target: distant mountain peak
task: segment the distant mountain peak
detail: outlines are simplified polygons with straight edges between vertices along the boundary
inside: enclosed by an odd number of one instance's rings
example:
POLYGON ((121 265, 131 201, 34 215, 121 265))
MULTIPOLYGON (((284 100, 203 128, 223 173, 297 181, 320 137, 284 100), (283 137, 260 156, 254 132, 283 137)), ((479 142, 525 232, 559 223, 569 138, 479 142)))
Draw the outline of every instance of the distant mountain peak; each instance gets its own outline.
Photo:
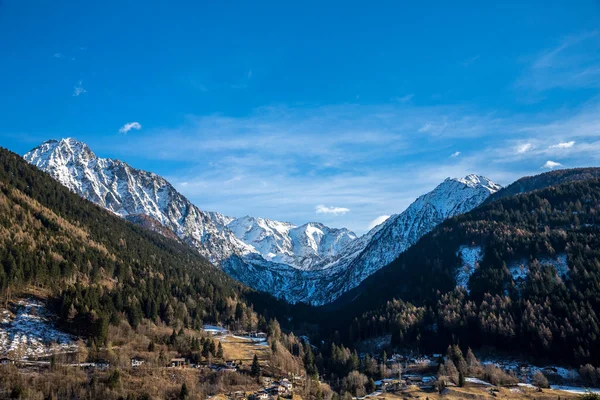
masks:
MULTIPOLYGON (((236 265, 229 266, 227 270, 231 275, 248 283, 253 287, 265 290, 270 288, 272 293, 293 303, 304 302, 319 305, 331 302, 347 291, 357 286, 370 275, 391 262, 436 226, 448 218, 467 212, 480 204, 501 186, 483 176, 472 174, 462 178, 448 178, 431 191, 419 197, 402 213, 393 215, 364 235, 348 242, 338 254, 327 257, 298 274, 283 270, 272 269, 260 262, 254 263, 253 273, 249 274, 247 270, 236 265), (273 292, 273 285, 278 288, 273 292)), ((306 230, 317 229, 318 224, 308 223, 296 228, 306 230)), ((306 235, 307 238, 318 236, 318 231, 313 235, 306 235)))

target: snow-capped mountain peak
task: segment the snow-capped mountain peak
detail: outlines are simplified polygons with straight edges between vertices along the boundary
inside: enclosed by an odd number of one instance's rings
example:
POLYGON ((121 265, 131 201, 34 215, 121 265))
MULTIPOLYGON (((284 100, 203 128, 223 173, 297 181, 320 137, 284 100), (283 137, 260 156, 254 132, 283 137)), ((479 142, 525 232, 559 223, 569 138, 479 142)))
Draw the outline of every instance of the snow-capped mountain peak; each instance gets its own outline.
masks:
POLYGON ((133 221, 140 221, 160 233, 162 225, 234 277, 254 288, 266 291, 294 303, 301 301, 314 304, 323 304, 334 300, 346 291, 355 287, 368 276, 389 263, 438 224, 448 218, 472 210, 501 187, 483 176, 469 175, 463 178, 448 178, 430 192, 418 198, 403 212, 392 216, 360 238, 346 229, 331 228, 315 221, 298 226, 291 223, 249 216, 237 218, 200 210, 174 188, 168 181, 153 173, 136 169, 119 160, 97 157, 87 145, 72 138, 46 141, 23 156, 29 162, 45 171, 71 190, 120 216, 133 221))
MULTIPOLYGON (((345 292, 357 286, 370 275, 391 262, 441 222, 450 217, 467 212, 481 204, 490 195, 500 189, 500 186, 485 177, 477 175, 469 175, 463 178, 448 178, 430 192, 419 197, 402 213, 393 215, 364 235, 347 243, 340 251, 312 265, 309 270, 291 273, 282 269, 272 269, 259 262, 253 264, 252 274, 238 268, 229 269, 230 273, 253 286, 265 290, 269 288, 279 288, 272 293, 291 302, 305 302, 317 305, 325 304, 334 300, 345 292)), ((306 237, 318 237, 318 234, 306 237)))
POLYGON ((236 236, 246 243, 252 246, 267 260, 292 266, 299 269, 309 269, 315 264, 321 261, 326 257, 339 253, 350 241, 356 239, 356 235, 344 228, 340 229, 330 228, 320 223, 311 222, 300 226, 296 226, 288 222, 281 222, 268 219, 247 216, 231 221, 227 226, 236 236))
POLYGON ((86 144, 70 137, 62 140, 48 140, 23 156, 27 161, 48 173, 71 190, 122 217, 146 215, 171 230, 181 239, 199 250, 205 257, 218 264, 232 256, 262 256, 267 260, 288 265, 292 268, 307 269, 324 258, 340 251, 347 243, 357 236, 346 230, 329 228, 319 223, 312 223, 297 227, 291 223, 247 216, 238 219, 213 212, 203 212, 182 195, 165 179, 153 173, 136 169, 119 160, 97 157, 86 144))
POLYGON ((195 248, 208 259, 217 263, 233 255, 242 255, 255 251, 240 240, 230 231, 222 229, 218 223, 226 218, 216 213, 207 213, 197 208, 175 189, 169 182, 153 173, 136 169, 118 160, 99 158, 83 143, 71 138, 47 141, 24 155, 25 160, 45 171, 74 192, 122 217, 134 215, 147 215, 171 230, 181 239, 195 248))
POLYGON ((480 175, 470 174, 463 178, 448 178, 445 180, 454 180, 464 184, 472 188, 479 186, 487 189, 493 193, 501 189, 502 187, 488 178, 480 175))

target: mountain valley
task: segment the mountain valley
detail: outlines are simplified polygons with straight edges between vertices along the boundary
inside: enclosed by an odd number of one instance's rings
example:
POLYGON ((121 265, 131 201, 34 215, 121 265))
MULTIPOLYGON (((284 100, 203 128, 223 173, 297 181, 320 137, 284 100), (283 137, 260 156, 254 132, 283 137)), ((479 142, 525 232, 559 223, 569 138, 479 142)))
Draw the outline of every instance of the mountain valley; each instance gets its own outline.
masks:
POLYGON ((463 178, 446 180, 430 193, 420 197, 403 212, 393 216, 361 237, 345 229, 335 229, 313 222, 298 226, 289 223, 248 216, 237 218, 200 210, 176 190, 169 182, 150 172, 138 170, 119 160, 98 158, 87 145, 74 139, 49 140, 24 155, 26 160, 49 174, 72 191, 122 217, 148 224, 148 220, 141 221, 137 216, 143 215, 158 222, 236 279, 256 289, 268 292, 291 303, 303 302, 314 305, 322 305, 333 301, 345 292, 355 287, 371 274, 389 263, 434 227, 448 218, 473 209, 502 187, 484 177, 472 175, 463 178))

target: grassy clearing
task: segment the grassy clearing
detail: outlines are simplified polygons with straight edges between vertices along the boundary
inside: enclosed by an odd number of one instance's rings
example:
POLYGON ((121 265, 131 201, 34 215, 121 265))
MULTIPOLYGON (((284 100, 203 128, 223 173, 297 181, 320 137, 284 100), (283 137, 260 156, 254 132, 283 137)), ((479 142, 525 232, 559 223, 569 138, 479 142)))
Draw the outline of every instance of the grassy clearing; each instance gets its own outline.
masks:
POLYGON ((250 340, 240 338, 236 338, 231 336, 217 338, 221 343, 223 347, 224 357, 227 360, 235 360, 252 361, 255 353, 261 362, 268 359, 271 352, 270 346, 258 345, 250 340))

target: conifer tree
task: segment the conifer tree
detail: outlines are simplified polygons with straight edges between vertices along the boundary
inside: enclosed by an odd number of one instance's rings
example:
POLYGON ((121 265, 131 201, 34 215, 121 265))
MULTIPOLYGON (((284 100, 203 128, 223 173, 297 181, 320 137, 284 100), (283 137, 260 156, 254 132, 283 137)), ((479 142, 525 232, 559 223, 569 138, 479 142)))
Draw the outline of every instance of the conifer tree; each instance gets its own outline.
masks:
POLYGON ((259 377, 261 373, 261 368, 259 363, 258 358, 256 354, 254 354, 254 356, 251 368, 251 374, 256 377, 259 377))

